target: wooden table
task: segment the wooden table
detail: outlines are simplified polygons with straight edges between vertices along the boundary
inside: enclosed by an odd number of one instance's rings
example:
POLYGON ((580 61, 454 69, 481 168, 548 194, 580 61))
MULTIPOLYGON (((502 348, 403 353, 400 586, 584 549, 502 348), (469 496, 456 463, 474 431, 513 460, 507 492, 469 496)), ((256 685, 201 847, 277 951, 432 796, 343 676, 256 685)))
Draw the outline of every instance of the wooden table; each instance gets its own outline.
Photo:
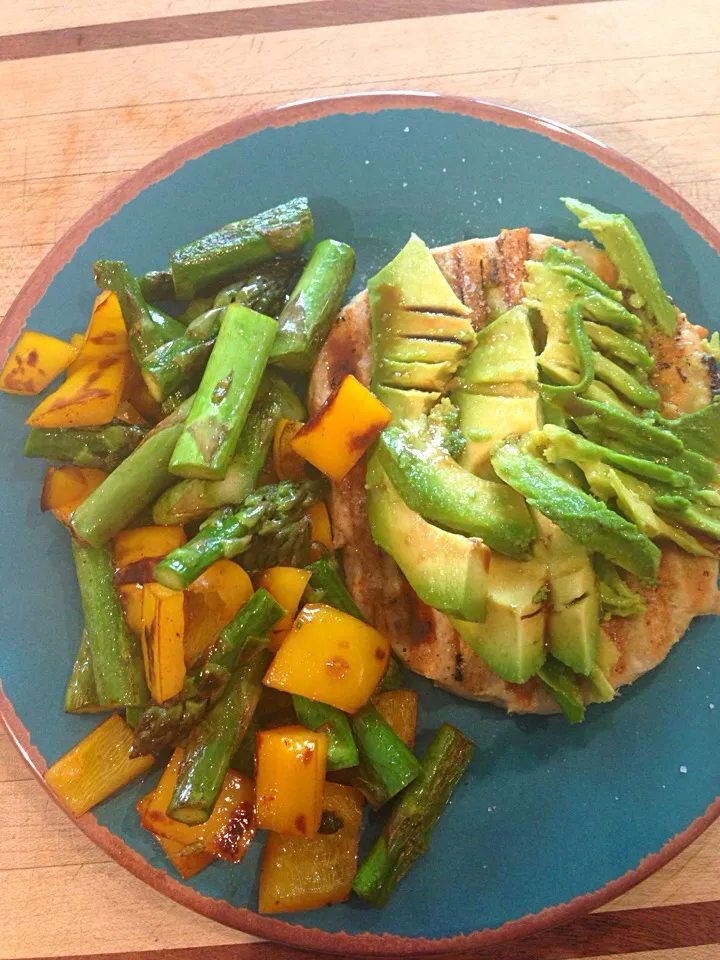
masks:
MULTIPOLYGON (((493 99, 571 124, 616 147, 661 176, 720 227, 720 5, 717 0, 587 0, 562 5, 555 0, 284 0, 69 0, 4 0, 0 25, 0 211, 0 317, 32 270, 60 235, 96 199, 141 166, 183 140, 235 116, 267 106, 319 95, 371 89, 416 89, 493 99)), ((4 734, 0 733, 0 958, 109 956, 153 960, 310 957, 260 943, 194 914, 143 885, 90 843, 44 794, 4 734)), ((720 958, 720 826, 719 822, 663 870, 591 917, 492 954, 495 959, 606 956, 682 960, 720 958)))

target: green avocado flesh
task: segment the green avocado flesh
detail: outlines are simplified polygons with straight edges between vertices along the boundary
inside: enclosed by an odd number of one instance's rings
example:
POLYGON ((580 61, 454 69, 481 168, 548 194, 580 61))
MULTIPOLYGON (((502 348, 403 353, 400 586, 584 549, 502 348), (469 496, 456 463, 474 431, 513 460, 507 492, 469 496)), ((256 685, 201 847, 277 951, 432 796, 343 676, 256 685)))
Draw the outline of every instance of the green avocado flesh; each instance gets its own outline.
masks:
POLYGON ((482 540, 448 532, 430 524, 404 503, 375 458, 368 465, 367 490, 370 527, 375 542, 392 556, 422 601, 440 611, 472 621, 481 620, 485 617, 488 570, 491 552, 482 540))

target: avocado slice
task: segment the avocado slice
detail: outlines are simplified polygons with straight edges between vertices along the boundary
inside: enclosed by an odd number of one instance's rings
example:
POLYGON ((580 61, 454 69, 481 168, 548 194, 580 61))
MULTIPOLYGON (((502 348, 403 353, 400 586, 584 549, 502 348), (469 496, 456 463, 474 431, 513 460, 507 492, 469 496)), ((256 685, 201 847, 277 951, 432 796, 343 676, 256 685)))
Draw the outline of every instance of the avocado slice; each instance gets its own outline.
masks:
POLYGON ((510 397, 499 395, 474 394, 457 391, 451 396, 460 412, 459 427, 468 440, 459 461, 460 465, 471 472, 476 473, 486 464, 495 445, 507 437, 520 435, 537 428, 540 422, 539 399, 536 393, 523 397, 510 397), (484 430, 484 439, 474 440, 478 430, 484 430))
POLYGON ((576 673, 587 676, 591 673, 596 661, 596 655, 600 637, 600 593, 598 579, 592 564, 591 556, 584 546, 566 535, 559 527, 545 520, 542 526, 546 529, 550 593, 550 605, 548 619, 548 629, 550 653, 576 673))
POLYGON ((547 562, 544 548, 538 545, 530 559, 523 561, 513 560, 494 552, 491 556, 487 587, 486 617, 482 623, 472 623, 456 618, 450 618, 460 635, 497 675, 510 683, 524 683, 534 675, 545 661, 546 653, 545 645, 547 581, 547 562))
POLYGON ((437 391, 428 391, 413 389, 403 389, 381 385, 374 386, 374 392, 377 397, 386 407, 392 411, 397 420, 412 420, 429 413, 430 411, 441 398, 441 393, 437 391))
POLYGON ((513 382, 524 384, 538 383, 538 367, 527 306, 519 305, 506 312, 478 333, 475 348, 458 370, 453 388, 469 392, 485 392, 488 387, 513 382))
POLYGON ((498 476, 526 498, 528 504, 553 521, 569 536, 583 544, 589 549, 601 553, 620 566, 642 579, 651 580, 657 576, 661 554, 659 548, 633 523, 624 519, 605 505, 564 479, 548 464, 532 455, 525 447, 511 440, 497 448, 491 458, 491 462, 498 476))
POLYGON ((691 413, 684 414, 675 419, 669 420, 656 415, 655 419, 659 426, 668 431, 681 440, 687 449, 711 459, 720 459, 720 401, 714 401, 701 409, 691 413))
POLYGON ((478 478, 460 466, 451 456, 445 447, 439 430, 433 429, 426 419, 390 424, 377 439, 377 452, 380 463, 393 485, 407 505, 427 519, 455 531, 483 539, 491 548, 518 559, 525 558, 535 537, 535 529, 526 505, 521 497, 504 484, 478 478))
POLYGON ((631 289, 634 295, 630 302, 635 307, 643 307, 664 334, 673 335, 677 326, 677 310, 663 288, 650 254, 638 231, 628 217, 623 214, 607 214, 591 205, 572 198, 561 198, 569 210, 578 217, 580 227, 589 230, 603 246, 618 270, 620 286, 631 289))
POLYGON ((570 723, 583 722, 585 714, 585 705, 583 692, 576 676, 562 663, 553 659, 549 659, 538 672, 538 676, 547 692, 555 699, 562 712, 570 723))
POLYGON ((485 617, 488 570, 491 550, 481 540, 448 532, 429 523, 405 504, 380 466, 376 456, 368 464, 367 489, 370 527, 375 542, 392 556, 422 601, 435 609, 473 621, 481 620, 485 617))
POLYGON ((403 398, 402 393, 407 390, 437 396, 444 394, 458 366, 475 343, 475 332, 469 319, 470 311, 455 294, 423 241, 414 234, 395 258, 367 282, 372 324, 373 356, 372 389, 397 417, 416 416, 432 407, 428 397, 403 398))

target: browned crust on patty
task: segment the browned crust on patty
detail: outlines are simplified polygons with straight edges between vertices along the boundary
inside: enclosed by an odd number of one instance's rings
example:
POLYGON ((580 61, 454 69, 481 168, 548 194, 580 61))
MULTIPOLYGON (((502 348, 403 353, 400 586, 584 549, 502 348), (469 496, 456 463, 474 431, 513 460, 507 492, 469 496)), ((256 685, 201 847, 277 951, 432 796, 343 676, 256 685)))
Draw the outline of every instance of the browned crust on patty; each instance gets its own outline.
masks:
MULTIPOLYGON (((335 546, 343 551, 347 585, 366 618, 387 635, 397 653, 410 668, 459 696, 491 702, 517 713, 557 712, 557 706, 534 679, 523 685, 508 684, 491 671, 457 633, 447 617, 421 603, 392 559, 375 545, 370 533, 365 492, 365 458, 341 482, 333 485, 331 500, 335 546)), ((615 687, 626 685, 661 662, 697 615, 719 612, 717 586, 718 560, 693 557, 671 545, 664 545, 658 589, 639 588, 648 606, 643 616, 611 619, 602 629, 618 650, 618 660, 610 679, 615 687)), ((503 232, 500 238, 466 240, 432 252, 458 297, 472 310, 472 322, 479 330, 493 316, 521 300, 526 258, 540 258, 551 242, 566 245, 585 258, 606 282, 616 282, 616 272, 608 257, 585 241, 568 244, 523 229, 503 232)), ((312 374, 309 398, 311 412, 317 409, 348 372, 369 387, 372 365, 369 303, 366 290, 345 306, 325 343, 312 374)), ((699 408, 710 400, 708 372, 701 359, 700 341, 706 332, 692 325, 681 314, 676 335, 672 339, 654 333, 651 347, 659 361, 651 379, 664 398, 666 416, 699 408), (693 375, 683 382, 684 363, 693 375)))

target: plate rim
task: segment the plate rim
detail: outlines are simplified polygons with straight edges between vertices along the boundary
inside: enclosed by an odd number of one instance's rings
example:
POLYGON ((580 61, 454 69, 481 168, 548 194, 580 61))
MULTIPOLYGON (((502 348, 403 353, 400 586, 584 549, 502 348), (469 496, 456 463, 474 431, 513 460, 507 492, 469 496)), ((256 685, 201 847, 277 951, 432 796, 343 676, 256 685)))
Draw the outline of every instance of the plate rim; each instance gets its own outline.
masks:
MULTIPOLYGON (((238 139, 269 128, 281 128, 328 116, 380 112, 387 109, 432 109, 539 134, 585 154, 634 181, 674 211, 720 255, 720 231, 676 191, 637 162, 591 136, 559 122, 486 100, 424 92, 389 90, 309 98, 244 114, 183 142, 141 168, 93 204, 54 244, 21 288, 0 325, 0 357, 11 346, 58 271, 67 264, 93 231, 149 186, 177 171, 184 163, 238 139)), ((47 765, 5 693, 0 678, 0 719, 32 772, 60 808, 98 846, 131 873, 161 893, 204 916, 257 937, 298 947, 348 955, 421 956, 440 952, 459 953, 524 937, 577 918, 617 897, 661 868, 702 834, 720 814, 720 795, 699 817, 634 868, 595 891, 490 928, 438 939, 391 934, 330 932, 281 920, 203 894, 173 878, 168 871, 157 868, 88 813, 76 819, 48 787, 43 778, 47 765)))

